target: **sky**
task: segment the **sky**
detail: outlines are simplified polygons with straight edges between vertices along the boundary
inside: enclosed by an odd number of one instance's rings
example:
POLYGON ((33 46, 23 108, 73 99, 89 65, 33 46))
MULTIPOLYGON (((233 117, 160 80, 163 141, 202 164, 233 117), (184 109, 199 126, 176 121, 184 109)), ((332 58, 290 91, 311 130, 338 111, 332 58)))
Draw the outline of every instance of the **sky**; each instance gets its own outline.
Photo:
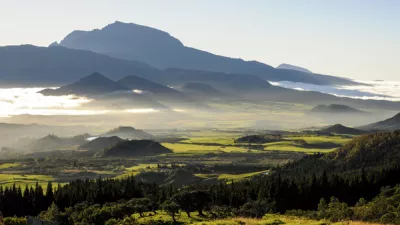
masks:
POLYGON ((256 60, 274 66, 285 63, 304 67, 314 72, 345 77, 360 80, 400 80, 400 0, 226 0, 107 0, 0 0, 0 46, 27 44, 46 46, 55 41, 59 41, 73 30, 90 30, 103 27, 115 21, 130 22, 148 26, 163 30, 182 41, 185 45, 221 55, 248 60, 256 60))

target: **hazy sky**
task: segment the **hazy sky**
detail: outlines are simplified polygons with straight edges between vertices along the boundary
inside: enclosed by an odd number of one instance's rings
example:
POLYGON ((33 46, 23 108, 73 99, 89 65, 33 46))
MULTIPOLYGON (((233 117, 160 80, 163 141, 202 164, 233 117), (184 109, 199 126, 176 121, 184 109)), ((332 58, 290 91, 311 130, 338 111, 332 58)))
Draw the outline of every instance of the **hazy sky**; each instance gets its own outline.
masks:
POLYGON ((0 0, 0 46, 9 45, 30 44, 45 46, 54 41, 59 41, 72 30, 89 30, 102 27, 117 20, 151 26, 168 32, 179 39, 186 45, 222 55, 250 60, 254 59, 275 66, 284 63, 299 65, 316 72, 366 80, 375 79, 400 80, 400 0, 196 0, 144 0, 140 1, 126 0, 0 0))

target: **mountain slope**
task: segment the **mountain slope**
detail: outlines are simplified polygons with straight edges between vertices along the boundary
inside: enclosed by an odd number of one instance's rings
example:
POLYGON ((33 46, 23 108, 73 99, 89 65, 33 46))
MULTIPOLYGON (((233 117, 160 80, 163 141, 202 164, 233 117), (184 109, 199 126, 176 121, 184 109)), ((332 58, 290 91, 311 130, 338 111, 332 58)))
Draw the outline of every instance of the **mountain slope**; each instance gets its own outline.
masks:
POLYGON ((360 129, 367 130, 395 130, 400 129, 400 113, 398 113, 398 114, 391 118, 387 119, 386 120, 370 124, 365 126, 359 127, 360 129))
POLYGON ((118 58, 144 62, 161 69, 170 68, 179 68, 195 70, 201 70, 230 73, 251 74, 259 76, 266 80, 275 81, 280 81, 284 80, 288 81, 318 84, 356 84, 346 79, 337 77, 312 74, 294 70, 280 70, 259 62, 253 61, 246 61, 217 55, 207 52, 185 46, 177 39, 165 32, 152 28, 131 23, 116 22, 103 28, 90 31, 74 31, 65 37, 60 43, 60 45, 68 48, 88 50, 118 58))

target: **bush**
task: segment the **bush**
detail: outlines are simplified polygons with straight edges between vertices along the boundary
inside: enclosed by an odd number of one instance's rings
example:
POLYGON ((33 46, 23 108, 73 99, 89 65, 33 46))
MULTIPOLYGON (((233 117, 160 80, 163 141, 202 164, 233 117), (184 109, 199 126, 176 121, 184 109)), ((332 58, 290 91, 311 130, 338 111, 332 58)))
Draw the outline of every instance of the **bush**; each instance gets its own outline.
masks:
POLYGON ((4 218, 4 225, 25 225, 27 224, 27 220, 25 218, 11 217, 6 217, 8 218, 4 218))

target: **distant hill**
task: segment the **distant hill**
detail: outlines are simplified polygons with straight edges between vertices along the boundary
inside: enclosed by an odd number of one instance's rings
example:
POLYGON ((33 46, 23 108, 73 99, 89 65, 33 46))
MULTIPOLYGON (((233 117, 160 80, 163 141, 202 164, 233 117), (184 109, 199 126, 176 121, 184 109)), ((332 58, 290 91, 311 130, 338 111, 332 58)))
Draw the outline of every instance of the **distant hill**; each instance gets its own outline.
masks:
POLYGON ((119 84, 137 92, 145 96, 147 96, 163 104, 174 107, 186 108, 188 107, 193 108, 191 107, 202 108, 208 108, 208 106, 203 103, 198 102, 194 99, 188 96, 184 93, 164 85, 136 76, 128 76, 118 81, 118 85, 119 84))
POLYGON ((99 73, 94 73, 71 84, 66 85, 56 89, 46 89, 39 92, 45 95, 55 96, 64 95, 68 95, 85 96, 91 98, 91 102, 83 104, 83 107, 93 109, 111 109, 115 110, 132 109, 143 108, 166 109, 167 107, 154 100, 147 96, 135 93, 131 89, 112 80, 99 73))
POLYGON ((283 63, 285 64, 280 64, 277 68, 277 69, 281 69, 292 70, 303 72, 312 74, 313 73, 309 70, 305 68, 283 63))
POLYGON ((24 149, 33 152, 41 152, 57 150, 66 149, 71 149, 83 144, 87 142, 87 137, 88 139, 89 135, 81 135, 69 138, 59 137, 55 135, 47 135, 45 137, 33 140, 24 147, 24 149))
POLYGON ((45 95, 69 95, 71 94, 79 96, 83 96, 100 95, 120 91, 130 92, 130 89, 115 82, 110 79, 99 73, 94 73, 81 79, 71 84, 63 86, 57 89, 46 89, 39 92, 45 95))
POLYGON ((182 91, 186 93, 194 98, 212 98, 212 99, 216 98, 221 99, 221 98, 228 99, 228 97, 235 99, 233 95, 229 95, 222 92, 216 89, 210 85, 209 84, 201 83, 186 83, 181 87, 182 91))
POLYGON ((136 139, 154 139, 154 136, 142 130, 139 130, 132 127, 125 127, 121 126, 121 127, 116 128, 105 133, 106 134, 99 135, 102 137, 111 137, 116 136, 123 139, 131 139, 129 140, 136 139))
POLYGON ((165 110, 169 108, 164 105, 145 95, 139 94, 132 92, 113 92, 111 93, 95 97, 93 101, 86 103, 81 106, 84 108, 91 109, 110 110, 108 109, 117 110, 145 109, 165 110))
POLYGON ((116 136, 111 136, 113 137, 99 137, 91 141, 80 146, 79 149, 94 151, 98 152, 99 151, 103 151, 103 150, 111 147, 120 142, 124 141, 124 140, 116 136))
POLYGON ((365 133, 364 131, 353 128, 347 127, 340 124, 336 124, 332 126, 330 126, 328 127, 320 130, 320 132, 325 133, 341 134, 356 135, 362 134, 365 133))
POLYGON ((138 90, 146 92, 150 92, 155 94, 168 95, 174 95, 174 97, 183 97, 183 94, 176 90, 161 84, 136 76, 128 76, 116 82, 122 86, 123 86, 127 87, 132 90, 138 90))
POLYGON ((110 148, 104 150, 103 156, 106 157, 124 157, 145 156, 156 155, 160 154, 171 153, 173 152, 169 149, 163 146, 159 143, 151 140, 133 140, 129 141, 126 141, 120 142, 116 144, 110 148))
POLYGON ((249 136, 244 136, 236 139, 234 142, 237 143, 247 143, 252 144, 250 143, 257 144, 261 144, 275 142, 282 141, 281 136, 279 135, 247 135, 249 136))
POLYGON ((182 89, 187 92, 191 92, 198 93, 214 95, 218 95, 222 94, 221 92, 214 88, 210 85, 202 83, 187 83, 183 85, 182 89))
POLYGON ((398 114, 391 118, 385 120, 360 127, 359 128, 359 129, 368 130, 396 130, 400 129, 400 113, 398 113, 398 114))
POLYGON ((97 29, 90 31, 74 31, 67 35, 58 45, 69 48, 87 50, 103 54, 122 59, 140 61, 148 64, 160 69, 175 68, 231 73, 248 74, 257 75, 265 80, 276 81, 287 81, 320 84, 357 84, 347 79, 331 76, 311 74, 294 70, 284 70, 276 69, 268 65, 255 61, 246 61, 217 55, 196 49, 184 46, 182 42, 163 31, 152 28, 131 23, 123 23, 118 21, 101 29, 97 29))
POLYGON ((357 113, 362 114, 367 112, 350 107, 346 105, 334 104, 330 104, 332 105, 319 105, 315 107, 311 110, 311 112, 318 113, 357 113))

